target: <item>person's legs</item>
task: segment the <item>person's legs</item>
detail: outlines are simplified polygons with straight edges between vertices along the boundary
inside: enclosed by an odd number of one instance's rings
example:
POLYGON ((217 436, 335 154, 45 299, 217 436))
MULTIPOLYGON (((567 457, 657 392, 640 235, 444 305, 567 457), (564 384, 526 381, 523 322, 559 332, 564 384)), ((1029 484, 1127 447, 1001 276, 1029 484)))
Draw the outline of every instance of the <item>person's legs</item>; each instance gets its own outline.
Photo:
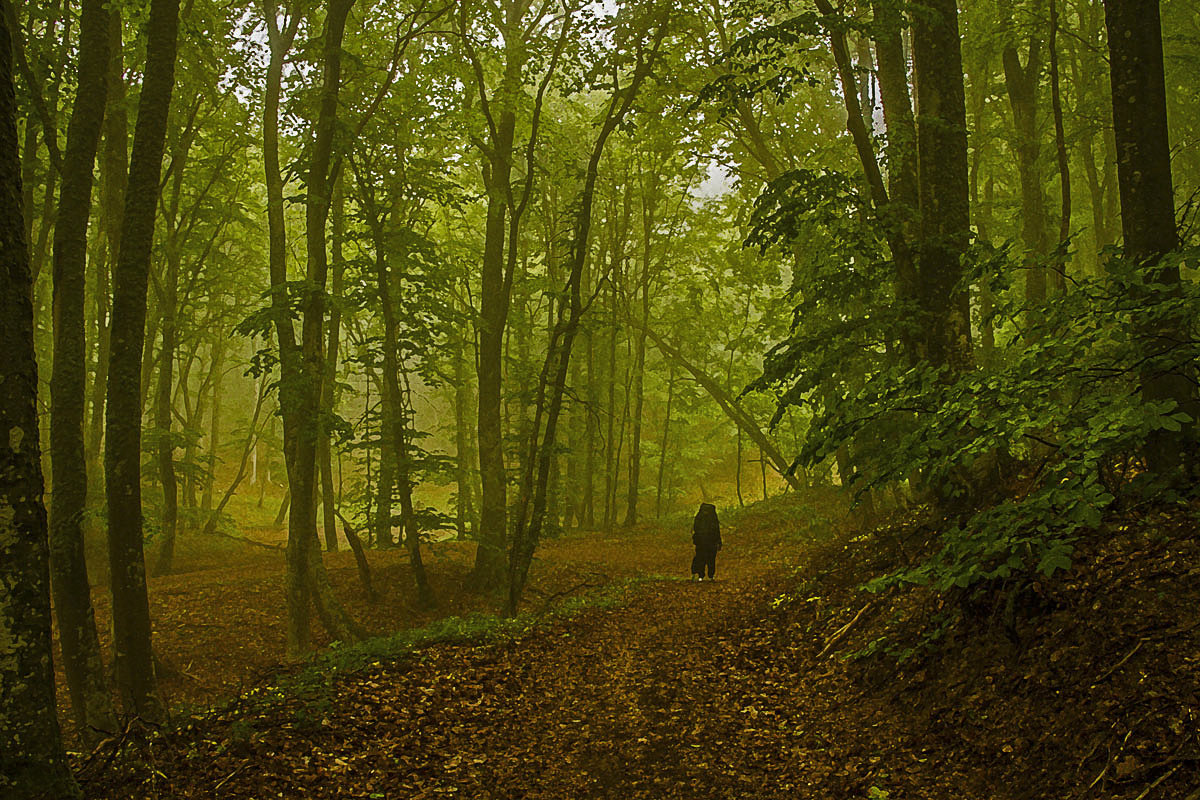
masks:
POLYGON ((713 579, 715 576, 715 567, 716 551, 709 551, 705 553, 704 558, 703 567, 706 572, 709 579, 713 579))
POLYGON ((694 579, 702 577, 704 567, 702 563, 700 550, 699 552, 698 548, 693 557, 691 565, 691 574, 694 579))

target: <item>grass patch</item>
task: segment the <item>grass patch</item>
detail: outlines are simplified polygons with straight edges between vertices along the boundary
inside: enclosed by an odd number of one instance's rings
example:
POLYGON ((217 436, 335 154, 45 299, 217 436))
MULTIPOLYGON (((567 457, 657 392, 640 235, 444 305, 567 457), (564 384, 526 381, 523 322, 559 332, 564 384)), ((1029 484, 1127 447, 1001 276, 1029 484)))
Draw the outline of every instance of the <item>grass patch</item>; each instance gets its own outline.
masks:
POLYGON ((294 710, 298 723, 318 717, 331 701, 334 686, 337 681, 378 666, 415 656, 421 649, 438 644, 459 643, 482 645, 514 640, 537 630, 569 619, 589 609, 611 609, 623 605, 630 591, 646 583, 684 579, 655 574, 616 580, 566 600, 541 613, 527 611, 511 617, 480 613, 442 618, 420 628, 409 629, 351 644, 332 643, 328 650, 315 656, 312 661, 293 672, 281 674, 273 684, 253 689, 235 703, 254 713, 262 713, 293 703, 300 703, 294 710))

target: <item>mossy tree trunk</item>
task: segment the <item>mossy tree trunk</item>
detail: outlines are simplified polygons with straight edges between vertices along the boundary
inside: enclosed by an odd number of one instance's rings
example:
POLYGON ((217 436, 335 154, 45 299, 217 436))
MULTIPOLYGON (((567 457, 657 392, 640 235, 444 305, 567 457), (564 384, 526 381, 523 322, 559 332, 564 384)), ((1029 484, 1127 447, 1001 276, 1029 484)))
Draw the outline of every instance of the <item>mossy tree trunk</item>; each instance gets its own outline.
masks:
POLYGON ((23 214, 21 177, 17 143, 16 104, 12 68, 12 35, 7 14, 0 13, 0 347, 6 356, 0 362, 0 588, 0 727, 0 796, 16 800, 50 797, 75 798, 81 796, 65 760, 56 712, 52 662, 48 530, 43 493, 37 410, 37 368, 34 352, 33 284, 23 214))

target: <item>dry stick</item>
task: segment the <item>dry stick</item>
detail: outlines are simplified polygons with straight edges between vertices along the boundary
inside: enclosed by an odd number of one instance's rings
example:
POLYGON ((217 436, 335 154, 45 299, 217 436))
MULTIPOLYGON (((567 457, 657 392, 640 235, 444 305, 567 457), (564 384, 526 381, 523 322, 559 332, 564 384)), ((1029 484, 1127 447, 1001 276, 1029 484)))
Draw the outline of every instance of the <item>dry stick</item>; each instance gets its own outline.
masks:
POLYGON ((243 536, 227 533, 214 529, 210 533, 214 535, 268 549, 277 550, 281 550, 285 549, 283 545, 266 543, 243 536))
POLYGON ((1143 800, 1151 791, 1168 778, 1172 776, 1182 765, 1176 765, 1161 776, 1152 783, 1135 798, 1135 800, 1143 800))
POLYGON ((227 782, 248 766, 248 763, 244 763, 215 785, 213 789, 214 794, 219 789, 227 782))
POLYGON ((1146 639, 1139 639, 1135 646, 1122 658, 1115 664, 1103 673, 1092 683, 1090 689, 1096 686, 1122 666, 1140 649, 1146 639))
POLYGON ((548 611, 553 601, 565 595, 572 595, 577 591, 581 589, 590 589, 600 585, 584 581, 568 589, 562 590, 551 595, 545 598, 537 613, 541 615, 548 611))
POLYGON ((824 656, 846 636, 853 627, 873 605, 873 603, 866 603, 852 619, 830 637, 823 648, 817 656, 817 660, 824 656))

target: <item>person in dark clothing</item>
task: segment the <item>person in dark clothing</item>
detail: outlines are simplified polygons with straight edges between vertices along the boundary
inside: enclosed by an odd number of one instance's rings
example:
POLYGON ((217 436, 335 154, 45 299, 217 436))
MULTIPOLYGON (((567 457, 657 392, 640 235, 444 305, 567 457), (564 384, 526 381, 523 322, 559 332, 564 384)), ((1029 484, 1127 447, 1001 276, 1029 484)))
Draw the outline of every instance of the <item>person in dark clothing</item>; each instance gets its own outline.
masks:
POLYGON ((691 568, 693 580, 703 580, 706 572, 709 580, 715 579, 715 561, 717 552, 722 548, 719 522, 715 506, 709 503, 702 503, 694 519, 692 539, 696 549, 691 568))

